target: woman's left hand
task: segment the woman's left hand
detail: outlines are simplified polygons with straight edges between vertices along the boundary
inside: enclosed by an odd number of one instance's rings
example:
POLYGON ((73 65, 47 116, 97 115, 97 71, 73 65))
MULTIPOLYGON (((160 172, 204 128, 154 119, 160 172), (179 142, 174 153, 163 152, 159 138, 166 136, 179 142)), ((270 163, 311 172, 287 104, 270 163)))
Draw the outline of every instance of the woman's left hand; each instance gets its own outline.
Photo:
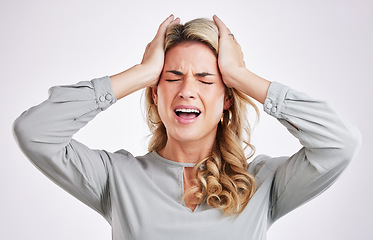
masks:
POLYGON ((233 87, 237 88, 237 84, 236 82, 237 78, 237 74, 248 69, 246 69, 242 51, 241 47, 227 26, 223 23, 221 19, 214 14, 213 19, 219 30, 219 48, 218 63, 220 71, 222 75, 223 81, 227 87, 233 87))
POLYGON ((226 86, 230 88, 234 88, 241 91, 260 102, 264 103, 270 82, 256 75, 250 71, 246 68, 241 47, 236 40, 234 36, 226 25, 214 14, 213 19, 218 28, 219 32, 219 45, 218 64, 220 71, 222 75, 222 79, 226 86))

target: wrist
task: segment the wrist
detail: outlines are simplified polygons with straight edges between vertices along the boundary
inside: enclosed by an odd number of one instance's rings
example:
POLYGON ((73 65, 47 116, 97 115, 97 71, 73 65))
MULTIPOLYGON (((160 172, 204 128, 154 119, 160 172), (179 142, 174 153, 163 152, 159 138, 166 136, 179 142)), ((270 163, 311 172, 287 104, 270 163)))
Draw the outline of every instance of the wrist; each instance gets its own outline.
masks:
POLYGON ((240 67, 233 71, 230 72, 234 73, 229 76, 231 80, 231 86, 227 85, 230 87, 236 88, 236 89, 241 91, 247 95, 261 103, 264 103, 264 101, 266 97, 269 86, 271 82, 255 74, 249 70, 245 67, 240 67))
POLYGON ((145 85, 144 87, 151 86, 157 84, 160 75, 162 71, 162 68, 154 67, 154 65, 141 63, 141 64, 136 65, 133 67, 137 69, 135 70, 138 71, 140 76, 142 77, 141 81, 143 81, 145 85))
POLYGON ((241 91, 245 92, 244 89, 246 85, 248 80, 249 80, 250 72, 247 68, 243 67, 236 67, 234 68, 230 68, 228 72, 221 71, 222 76, 223 80, 227 87, 234 88, 241 91))
POLYGON ((132 93, 148 86, 155 85, 158 77, 157 78, 156 73, 146 66, 138 64, 122 72, 117 74, 110 77, 111 82, 113 91, 117 99, 119 99, 132 93))

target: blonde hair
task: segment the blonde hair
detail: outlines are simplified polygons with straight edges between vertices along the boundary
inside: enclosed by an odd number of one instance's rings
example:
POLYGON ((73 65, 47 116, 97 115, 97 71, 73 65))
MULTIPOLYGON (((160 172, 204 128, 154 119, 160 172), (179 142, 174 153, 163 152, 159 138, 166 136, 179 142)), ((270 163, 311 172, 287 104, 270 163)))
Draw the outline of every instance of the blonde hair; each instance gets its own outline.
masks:
MULTIPOLYGON (((252 106, 258 115, 259 113, 257 107, 247 95, 236 89, 231 88, 227 88, 226 92, 232 100, 231 107, 223 112, 222 120, 218 124, 216 137, 214 146, 210 155, 196 164, 192 172, 196 178, 196 186, 184 194, 184 199, 190 195, 195 197, 194 204, 200 204, 205 201, 209 206, 220 208, 227 214, 234 214, 242 212, 255 192, 256 188, 255 178, 247 172, 248 165, 247 160, 254 154, 254 148, 250 143, 250 135, 251 131, 248 119, 247 105, 252 106), (245 151, 248 147, 250 151, 250 155, 246 158, 245 151)), ((165 42, 165 52, 183 41, 194 41, 204 43, 212 49, 216 56, 218 56, 218 40, 219 34, 218 29, 213 21, 199 18, 188 22, 183 25, 181 24, 174 25, 167 30, 165 42)), ((158 151, 165 147, 167 140, 167 136, 166 129, 158 113, 158 109, 153 100, 151 87, 148 87, 145 92, 148 126, 153 134, 150 140, 148 148, 149 151, 158 151)))

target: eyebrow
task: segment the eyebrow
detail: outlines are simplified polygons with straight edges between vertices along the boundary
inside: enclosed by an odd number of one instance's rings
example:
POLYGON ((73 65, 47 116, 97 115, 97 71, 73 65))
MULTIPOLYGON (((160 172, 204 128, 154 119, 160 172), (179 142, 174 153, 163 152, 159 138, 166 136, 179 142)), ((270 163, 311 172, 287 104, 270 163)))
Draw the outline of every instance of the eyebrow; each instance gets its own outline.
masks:
POLYGON ((182 72, 174 70, 168 70, 170 71, 165 71, 171 73, 172 73, 176 75, 180 76, 184 75, 182 72))
MULTIPOLYGON (((206 72, 202 72, 200 73, 196 73, 195 75, 199 77, 203 77, 216 75, 211 73, 206 72)), ((174 74, 179 76, 183 76, 184 74, 182 72, 175 70, 168 70, 170 71, 166 71, 166 72, 174 74)))

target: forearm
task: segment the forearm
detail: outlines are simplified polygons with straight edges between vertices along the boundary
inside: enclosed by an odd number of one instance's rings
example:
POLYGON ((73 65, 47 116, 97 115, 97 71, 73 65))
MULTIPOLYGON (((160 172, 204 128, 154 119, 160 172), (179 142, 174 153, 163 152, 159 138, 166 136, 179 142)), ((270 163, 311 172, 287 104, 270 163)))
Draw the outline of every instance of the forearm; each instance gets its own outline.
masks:
POLYGON ((111 89, 109 79, 105 77, 100 79, 95 79, 91 81, 80 82, 74 85, 68 86, 57 86, 50 89, 50 95, 48 99, 42 103, 24 112, 14 123, 14 132, 20 146, 23 150, 30 158, 39 159, 40 155, 44 155, 46 157, 50 157, 60 151, 69 144, 74 134, 96 116, 100 112, 116 102, 111 89))
POLYGON ((264 106, 264 111, 276 118, 299 140, 303 147, 299 151, 289 158, 274 159, 269 161, 280 161, 276 171, 272 187, 271 198, 271 217, 275 220, 321 193, 334 182, 347 166, 349 162, 353 159, 359 148, 360 142, 360 134, 357 128, 341 117, 325 102, 312 98, 307 95, 291 89, 283 85, 274 82, 270 86, 264 106))
POLYGON ((103 151, 93 150, 78 142, 72 139, 73 135, 84 126, 98 114, 113 104, 116 100, 113 95, 109 78, 104 76, 104 78, 81 82, 74 85, 66 86, 58 86, 50 89, 50 95, 48 99, 42 103, 26 111, 19 117, 15 121, 13 127, 14 135, 20 147, 24 153, 35 166, 56 183, 70 193, 97 211, 104 215, 107 211, 106 206, 102 204, 102 198, 106 196, 108 172, 110 168, 110 163, 109 154, 103 151))
POLYGON ((235 88, 243 92, 254 99, 263 104, 266 98, 269 87, 271 83, 271 82, 257 75, 250 71, 246 68, 242 67, 237 71, 234 77, 235 79, 235 88))
POLYGON ((110 76, 111 85, 115 96, 118 100, 134 92, 146 87, 150 85, 154 82, 155 76, 160 74, 155 71, 151 71, 147 69, 147 67, 141 64, 138 64, 127 70, 112 76, 110 76))
POLYGON ((359 130, 355 126, 339 116, 326 102, 312 98, 305 94, 291 89, 278 83, 272 83, 265 102, 264 109, 267 113, 277 118, 281 123, 285 125, 288 129, 300 142, 305 149, 308 161, 319 171, 328 171, 339 165, 344 165, 352 159, 358 148, 360 140, 360 135, 359 130))

